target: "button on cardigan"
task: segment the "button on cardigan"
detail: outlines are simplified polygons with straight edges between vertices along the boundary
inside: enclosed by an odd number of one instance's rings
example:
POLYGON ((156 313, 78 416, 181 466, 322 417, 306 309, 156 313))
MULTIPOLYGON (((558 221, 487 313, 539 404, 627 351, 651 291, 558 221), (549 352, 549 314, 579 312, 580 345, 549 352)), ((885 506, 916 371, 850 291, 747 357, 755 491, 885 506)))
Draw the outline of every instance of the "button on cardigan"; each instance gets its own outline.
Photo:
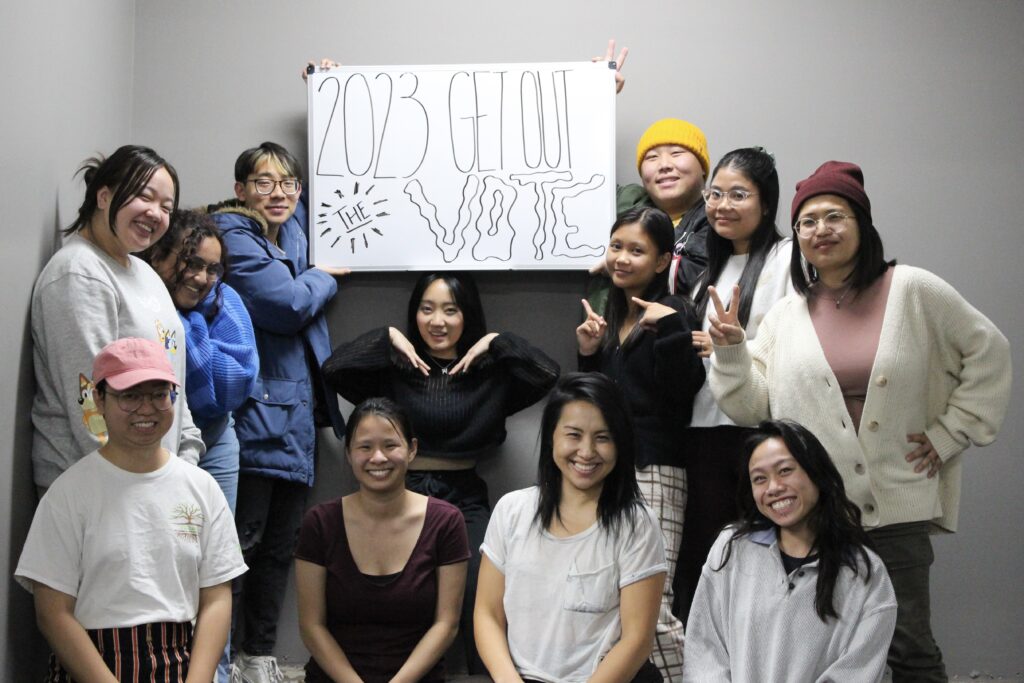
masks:
POLYGON ((752 426, 764 419, 795 419, 813 432, 821 441, 842 475, 850 499, 862 509, 864 525, 869 528, 907 522, 930 521, 951 532, 957 528, 961 482, 961 453, 969 444, 986 445, 993 441, 1004 418, 1010 394, 1011 365, 1008 341, 992 322, 960 296, 948 283, 923 269, 896 265, 876 355, 865 402, 860 433, 854 429, 838 383, 826 360, 811 321, 805 297, 795 294, 777 303, 765 317, 754 340, 730 346, 715 346, 709 381, 721 408, 739 425, 752 426), (925 432, 944 462, 938 476, 930 479, 904 459, 917 445, 907 442, 907 434, 925 432))

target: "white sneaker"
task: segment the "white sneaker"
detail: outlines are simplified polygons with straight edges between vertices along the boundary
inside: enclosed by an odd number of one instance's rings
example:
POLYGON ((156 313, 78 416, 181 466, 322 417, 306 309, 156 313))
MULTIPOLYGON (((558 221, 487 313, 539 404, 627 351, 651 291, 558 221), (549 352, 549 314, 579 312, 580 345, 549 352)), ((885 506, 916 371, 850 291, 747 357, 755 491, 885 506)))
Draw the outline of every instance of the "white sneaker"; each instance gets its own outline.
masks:
POLYGON ((251 656, 239 652, 235 665, 238 671, 239 679, 243 683, 283 683, 284 679, 276 660, 273 656, 251 656))
POLYGON ((229 678, 228 683, 244 683, 242 676, 241 671, 235 663, 231 663, 229 671, 229 678))

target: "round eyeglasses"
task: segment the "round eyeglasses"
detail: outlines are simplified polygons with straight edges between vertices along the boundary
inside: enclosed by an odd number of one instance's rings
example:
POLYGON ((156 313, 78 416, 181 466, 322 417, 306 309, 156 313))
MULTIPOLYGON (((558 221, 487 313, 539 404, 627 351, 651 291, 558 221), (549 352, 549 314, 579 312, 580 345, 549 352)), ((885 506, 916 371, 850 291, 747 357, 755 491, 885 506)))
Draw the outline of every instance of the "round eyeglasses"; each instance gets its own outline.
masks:
POLYGON ((714 188, 702 190, 702 194, 707 205, 713 207, 718 205, 727 199, 731 205, 736 206, 745 202, 748 198, 757 194, 741 189, 734 189, 725 191, 714 188))
POLYGON ((793 227, 800 237, 809 237, 815 233, 819 224, 823 224, 827 231, 834 232, 838 232, 844 229, 846 220, 855 216, 837 211, 830 211, 822 217, 818 218, 807 216, 802 217, 797 220, 793 227))
POLYGON ((171 409, 176 399, 177 393, 174 389, 164 389, 151 392, 143 392, 130 389, 122 392, 115 392, 108 388, 106 394, 113 396, 122 411, 130 413, 136 412, 141 408, 144 401, 148 400, 157 411, 165 412, 171 409))
POLYGON ((279 185, 284 194, 290 196, 295 195, 299 190, 301 186, 301 182, 295 178, 287 178, 279 180, 275 180, 270 178, 261 177, 248 179, 247 182, 253 183, 258 194, 263 195, 269 195, 273 193, 275 187, 279 185))

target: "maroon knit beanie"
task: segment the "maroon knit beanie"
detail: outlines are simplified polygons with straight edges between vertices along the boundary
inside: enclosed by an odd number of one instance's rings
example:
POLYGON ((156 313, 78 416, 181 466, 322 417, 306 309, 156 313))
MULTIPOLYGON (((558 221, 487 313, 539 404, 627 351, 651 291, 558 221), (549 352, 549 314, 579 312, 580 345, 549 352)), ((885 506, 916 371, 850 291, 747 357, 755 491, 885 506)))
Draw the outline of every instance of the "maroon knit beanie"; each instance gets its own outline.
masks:
POLYGON ((796 193, 792 203, 791 216, 791 225, 795 224, 802 204, 812 197, 824 194, 833 194, 844 198, 861 209, 870 222, 871 216, 870 201, 865 191, 862 169, 854 163, 838 161, 828 161, 821 165, 812 175, 796 184, 796 193))

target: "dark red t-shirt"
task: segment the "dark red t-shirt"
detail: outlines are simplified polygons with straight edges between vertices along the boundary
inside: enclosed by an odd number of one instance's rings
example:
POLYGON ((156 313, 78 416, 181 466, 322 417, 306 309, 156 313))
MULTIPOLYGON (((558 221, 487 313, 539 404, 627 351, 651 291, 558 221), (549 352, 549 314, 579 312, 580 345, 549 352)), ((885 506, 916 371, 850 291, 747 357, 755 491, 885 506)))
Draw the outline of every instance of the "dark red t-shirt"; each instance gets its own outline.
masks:
MULTIPOLYGON (((437 598, 437 567, 467 560, 470 556, 465 525, 461 512, 451 504, 429 497, 423 528, 406 565, 393 581, 381 586, 360 572, 351 554, 345 530, 341 499, 318 505, 306 512, 294 557, 326 567, 326 626, 365 683, 387 682, 399 670, 427 630, 433 625, 437 598)), ((312 683, 331 683, 312 657, 307 666, 307 682, 312 683)), ((422 680, 427 681, 444 681, 444 671, 440 661, 422 680)))

